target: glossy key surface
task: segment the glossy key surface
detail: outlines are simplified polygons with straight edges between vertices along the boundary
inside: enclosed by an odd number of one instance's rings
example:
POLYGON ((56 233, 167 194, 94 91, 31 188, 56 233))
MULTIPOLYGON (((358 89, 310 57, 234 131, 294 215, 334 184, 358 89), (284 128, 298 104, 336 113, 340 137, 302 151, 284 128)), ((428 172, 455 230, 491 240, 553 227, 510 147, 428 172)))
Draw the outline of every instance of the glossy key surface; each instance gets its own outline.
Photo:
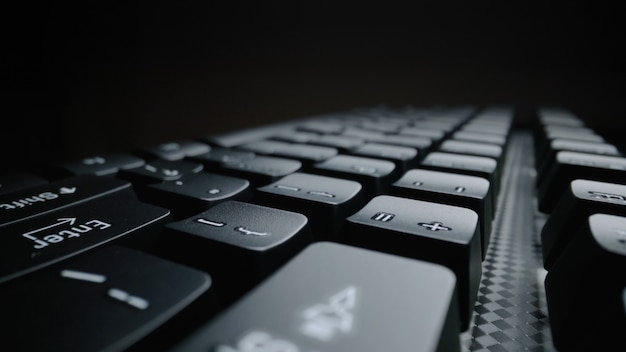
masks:
POLYGON ((430 261, 444 265, 454 271, 458 278, 459 302, 462 329, 467 329, 476 297, 481 274, 481 242, 477 214, 470 209, 385 195, 375 197, 364 207, 346 220, 346 228, 340 238, 342 242, 403 256, 430 261))
POLYGON ((15 223, 2 228, 3 246, 0 246, 0 282, 4 282, 100 246, 115 242, 123 242, 148 248, 153 247, 161 227, 170 215, 169 210, 140 202, 124 195, 115 195, 100 198, 35 217, 32 221, 15 223))
POLYGON ((407 172, 391 186, 390 192, 394 195, 464 207, 474 210, 478 214, 481 230, 481 236, 482 258, 485 259, 490 240, 494 210, 492 202, 492 190, 489 183, 486 179, 474 176, 419 169, 414 169, 407 172))
MULTIPOLYGON (((5 346, 30 351, 122 351, 132 346, 168 321, 211 287, 211 278, 205 273, 137 251, 115 246, 106 248, 37 273, 2 289, 0 295, 2 320, 12 322, 3 326, 2 339, 5 346)), ((149 348, 164 348, 162 342, 149 348)))
POLYGON ((433 264, 332 243, 318 243, 309 247, 278 272, 214 320, 208 323, 176 347, 173 351, 254 351, 259 350, 293 352, 300 351, 460 351, 455 291, 456 276, 446 268, 433 264))
POLYGON ((626 217, 617 216, 597 213, 589 216, 548 272, 545 283, 548 309, 550 314, 550 324, 555 346, 561 350, 619 350, 626 346, 623 339, 623 333, 626 329, 626 274, 626 217))
POLYGON ((325 176, 296 172, 268 185, 257 189, 258 201, 268 205, 282 209, 289 209, 304 214, 310 219, 316 238, 321 239, 333 238, 340 228, 344 219, 358 209, 363 201, 361 184, 355 181, 325 176))
POLYGON ((223 302, 231 302, 286 262, 314 240, 312 235, 308 219, 302 214, 236 201, 226 201, 192 217, 167 224, 166 231, 160 242, 160 252, 181 262, 210 272, 216 282, 218 294, 223 302))

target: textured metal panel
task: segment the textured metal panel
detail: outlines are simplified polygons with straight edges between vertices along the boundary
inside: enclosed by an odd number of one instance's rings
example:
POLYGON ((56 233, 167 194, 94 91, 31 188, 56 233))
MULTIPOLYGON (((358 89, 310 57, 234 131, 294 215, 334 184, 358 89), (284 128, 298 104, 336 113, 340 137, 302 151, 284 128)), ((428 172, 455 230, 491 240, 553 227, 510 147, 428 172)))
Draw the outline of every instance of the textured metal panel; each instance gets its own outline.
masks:
POLYGON ((541 248, 538 235, 546 217, 537 211, 535 195, 535 173, 533 159, 532 135, 528 132, 517 132, 511 136, 510 144, 507 149, 506 160, 488 254, 483 263, 483 273, 473 317, 469 330, 462 334, 462 351, 555 351, 550 335, 543 282, 545 274, 542 263, 541 248))

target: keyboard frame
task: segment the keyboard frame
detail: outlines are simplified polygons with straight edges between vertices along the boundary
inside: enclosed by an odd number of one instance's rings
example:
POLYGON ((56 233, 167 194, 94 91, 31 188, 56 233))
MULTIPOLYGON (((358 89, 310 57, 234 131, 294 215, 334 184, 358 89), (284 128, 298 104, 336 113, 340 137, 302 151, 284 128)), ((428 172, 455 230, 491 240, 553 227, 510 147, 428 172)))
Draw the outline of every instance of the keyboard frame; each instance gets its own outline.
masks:
POLYGON ((545 299, 544 279, 547 272, 543 267, 540 239, 539 235, 547 216, 537 210, 537 201, 535 195, 535 182, 536 172, 534 166, 533 139, 532 132, 513 128, 507 149, 488 253, 482 264, 483 270, 478 295, 469 329, 461 334, 462 351, 524 350, 554 352, 545 299))

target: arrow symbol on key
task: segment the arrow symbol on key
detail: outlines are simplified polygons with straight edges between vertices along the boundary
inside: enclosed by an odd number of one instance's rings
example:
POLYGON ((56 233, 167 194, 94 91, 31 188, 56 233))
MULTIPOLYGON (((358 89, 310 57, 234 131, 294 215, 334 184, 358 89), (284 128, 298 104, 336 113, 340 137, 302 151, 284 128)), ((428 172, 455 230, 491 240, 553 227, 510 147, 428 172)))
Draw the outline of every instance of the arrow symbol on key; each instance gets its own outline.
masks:
POLYGON ((57 223, 40 228, 29 232, 23 233, 22 236, 27 236, 31 234, 46 230, 54 227, 66 224, 73 225, 76 220, 76 218, 59 218, 57 223))
POLYGON ((75 187, 63 187, 59 189, 59 193, 62 194, 72 194, 76 192, 77 188, 75 187))

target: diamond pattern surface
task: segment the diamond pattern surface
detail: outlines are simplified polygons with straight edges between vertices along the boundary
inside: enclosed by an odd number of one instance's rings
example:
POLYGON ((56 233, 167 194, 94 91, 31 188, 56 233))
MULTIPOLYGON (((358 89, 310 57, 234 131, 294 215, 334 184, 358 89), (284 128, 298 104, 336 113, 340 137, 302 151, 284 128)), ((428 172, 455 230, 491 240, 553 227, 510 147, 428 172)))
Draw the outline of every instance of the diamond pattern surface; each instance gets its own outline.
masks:
POLYGON ((535 197, 529 197, 534 191, 534 174, 532 158, 532 140, 529 134, 513 135, 511 143, 522 144, 509 148, 503 179, 502 192, 498 199, 498 206, 487 256, 483 263, 483 272, 473 319, 469 330, 461 334, 463 351, 556 351, 552 346, 547 313, 544 302, 543 271, 541 252, 538 234, 544 215, 536 212, 535 197))

